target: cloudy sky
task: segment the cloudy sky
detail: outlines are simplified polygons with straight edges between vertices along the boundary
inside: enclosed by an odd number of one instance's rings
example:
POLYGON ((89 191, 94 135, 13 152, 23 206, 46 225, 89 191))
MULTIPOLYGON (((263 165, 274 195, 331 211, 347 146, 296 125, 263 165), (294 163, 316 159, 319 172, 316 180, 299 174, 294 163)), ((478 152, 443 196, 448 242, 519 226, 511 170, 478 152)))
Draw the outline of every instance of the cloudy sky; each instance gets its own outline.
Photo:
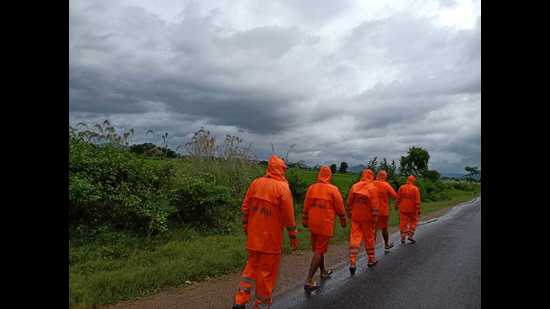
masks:
POLYGON ((303 160, 312 165, 347 162, 351 165, 363 163, 375 156, 398 160, 414 144, 430 151, 430 168, 445 172, 462 172, 465 165, 480 165, 481 103, 480 83, 481 46, 481 1, 461 0, 418 1, 408 0, 367 1, 361 0, 274 0, 268 1, 246 0, 207 1, 167 0, 71 0, 69 22, 69 118, 72 126, 81 121, 95 123, 108 119, 119 128, 136 128, 134 143, 156 141, 145 131, 169 132, 169 143, 172 147, 187 142, 197 129, 204 126, 221 139, 226 134, 236 134, 252 145, 258 159, 266 159, 271 152, 271 142, 278 153, 284 153, 292 143, 297 145, 289 156, 290 161, 303 160))

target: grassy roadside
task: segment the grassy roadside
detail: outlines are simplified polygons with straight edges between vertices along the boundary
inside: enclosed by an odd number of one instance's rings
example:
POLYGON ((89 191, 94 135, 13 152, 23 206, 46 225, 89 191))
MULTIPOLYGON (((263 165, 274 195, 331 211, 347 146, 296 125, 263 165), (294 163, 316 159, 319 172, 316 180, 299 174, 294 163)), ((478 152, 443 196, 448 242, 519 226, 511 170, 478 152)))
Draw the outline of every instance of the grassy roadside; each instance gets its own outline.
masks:
MULTIPOLYGON (((166 287, 182 285, 187 281, 196 281, 238 271, 242 268, 246 259, 246 252, 244 248, 245 238, 241 232, 225 235, 208 235, 187 229, 180 229, 158 238, 152 238, 147 240, 121 235, 106 234, 104 238, 98 237, 92 241, 69 244, 70 258, 70 292, 69 301, 71 308, 87 308, 91 304, 106 304, 152 294, 166 287)), ((468 192, 454 190, 450 193, 453 199, 446 201, 423 203, 421 211, 425 214, 467 201, 479 195, 479 191, 468 192)), ((348 240, 349 228, 345 230, 337 225, 332 243, 348 240)), ((300 227, 299 239, 301 249, 309 249, 309 232, 300 227)), ((397 212, 391 211, 390 225, 394 226, 398 224, 397 212)), ((290 252, 288 242, 285 236, 284 253, 290 252)), ((301 207, 297 206, 297 221, 300 222, 301 207)))

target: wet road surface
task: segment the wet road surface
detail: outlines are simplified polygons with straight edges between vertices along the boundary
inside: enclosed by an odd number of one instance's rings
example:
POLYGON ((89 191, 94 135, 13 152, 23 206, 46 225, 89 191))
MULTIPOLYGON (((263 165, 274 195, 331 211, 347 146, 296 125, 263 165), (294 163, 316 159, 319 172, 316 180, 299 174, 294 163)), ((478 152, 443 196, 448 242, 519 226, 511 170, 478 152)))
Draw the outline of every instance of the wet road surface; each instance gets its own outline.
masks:
POLYGON ((271 308, 446 308, 481 308, 481 197, 453 208, 445 216, 418 224, 416 235, 417 243, 401 245, 398 232, 389 236, 396 246, 386 255, 379 244, 376 248, 376 253, 379 263, 373 268, 366 268, 367 261, 363 251, 357 263, 357 271, 354 277, 350 277, 347 261, 338 264, 331 279, 324 281, 322 288, 308 295, 304 291, 301 284, 275 299, 271 308))

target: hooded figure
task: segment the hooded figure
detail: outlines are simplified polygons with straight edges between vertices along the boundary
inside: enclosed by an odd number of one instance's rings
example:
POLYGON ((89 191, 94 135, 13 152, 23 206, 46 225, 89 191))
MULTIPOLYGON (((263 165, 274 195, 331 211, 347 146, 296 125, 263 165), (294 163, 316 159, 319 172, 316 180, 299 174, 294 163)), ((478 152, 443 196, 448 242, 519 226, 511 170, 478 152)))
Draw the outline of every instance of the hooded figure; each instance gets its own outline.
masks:
POLYGON ((374 183, 378 190, 379 206, 380 213, 377 220, 377 229, 382 230, 382 234, 385 246, 386 251, 393 247, 393 243, 389 243, 388 225, 389 217, 389 198, 391 197, 397 200, 397 194, 392 187, 386 180, 387 179, 387 175, 386 171, 382 170, 377 173, 377 178, 374 183))
POLYGON ((407 237, 412 243, 415 243, 414 235, 419 215, 420 215, 420 208, 421 198, 419 188, 415 185, 416 177, 414 176, 408 176, 407 183, 400 187, 397 194, 398 196, 396 203, 396 209, 399 208, 401 243, 404 244, 407 237))
POLYGON ((341 226, 346 228, 346 217, 343 199, 338 187, 330 183, 332 176, 330 168, 326 166, 322 166, 318 175, 316 183, 309 186, 305 198, 302 222, 304 227, 309 228, 311 235, 311 244, 314 255, 312 259, 307 279, 304 288, 308 291, 320 287, 312 279, 318 267, 321 271, 321 279, 328 278, 332 272, 325 269, 324 260, 324 255, 327 251, 329 242, 333 235, 334 231, 334 221, 336 213, 339 217, 341 226))
POLYGON ((256 298, 255 308, 262 306, 269 306, 272 302, 272 292, 275 284, 280 262, 283 232, 286 227, 290 241, 292 250, 296 250, 298 245, 294 210, 292 196, 285 174, 287 167, 283 160, 273 155, 268 163, 266 175, 256 179, 252 182, 248 189, 242 205, 244 231, 247 236, 248 259, 244 269, 238 291, 235 297, 235 304, 232 308, 244 308, 250 299, 251 283, 256 282, 255 294, 256 298))
POLYGON ((278 157, 274 155, 269 159, 268 166, 267 168, 265 177, 270 178, 288 183, 287 179, 286 179, 285 175, 287 168, 287 167, 284 161, 278 157))
POLYGON ((361 241, 365 239, 365 247, 368 257, 368 262, 367 266, 372 267, 377 263, 375 256, 375 239, 376 225, 379 209, 378 192, 376 187, 373 182, 374 174, 371 169, 365 169, 362 174, 361 180, 353 185, 350 190, 348 196, 348 206, 347 213, 351 220, 351 228, 349 248, 350 262, 350 271, 352 275, 355 273, 357 255, 359 252, 361 241))

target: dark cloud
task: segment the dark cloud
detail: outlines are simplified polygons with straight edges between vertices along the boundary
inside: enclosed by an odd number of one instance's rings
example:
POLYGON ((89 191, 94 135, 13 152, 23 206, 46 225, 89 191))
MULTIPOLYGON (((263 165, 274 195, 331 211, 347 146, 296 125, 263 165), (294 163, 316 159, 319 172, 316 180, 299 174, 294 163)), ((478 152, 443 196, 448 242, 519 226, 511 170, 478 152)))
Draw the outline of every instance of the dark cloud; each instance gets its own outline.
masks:
MULTIPOLYGON (((296 144, 290 160, 304 160, 311 164, 347 161, 351 164, 364 163, 373 156, 397 159, 412 145, 420 145, 430 151, 432 165, 444 171, 461 171, 466 164, 479 165, 480 143, 480 100, 481 24, 479 15, 475 27, 462 29, 438 25, 431 16, 408 11, 406 6, 375 19, 361 20, 352 12, 362 8, 352 1, 275 1, 267 3, 251 1, 221 3, 204 1, 165 2, 169 10, 151 6, 145 1, 129 4, 100 0, 91 2, 71 1, 69 24, 69 89, 71 122, 85 120, 98 122, 108 118, 119 125, 137 128, 136 142, 154 140, 143 135, 147 129, 170 132, 170 145, 182 144, 201 126, 207 127, 221 140, 224 134, 238 134, 253 144, 257 157, 264 158, 271 153, 271 142, 283 153, 292 144, 296 144)), ((436 6, 450 10, 459 5, 458 1, 437 1, 436 6)))

